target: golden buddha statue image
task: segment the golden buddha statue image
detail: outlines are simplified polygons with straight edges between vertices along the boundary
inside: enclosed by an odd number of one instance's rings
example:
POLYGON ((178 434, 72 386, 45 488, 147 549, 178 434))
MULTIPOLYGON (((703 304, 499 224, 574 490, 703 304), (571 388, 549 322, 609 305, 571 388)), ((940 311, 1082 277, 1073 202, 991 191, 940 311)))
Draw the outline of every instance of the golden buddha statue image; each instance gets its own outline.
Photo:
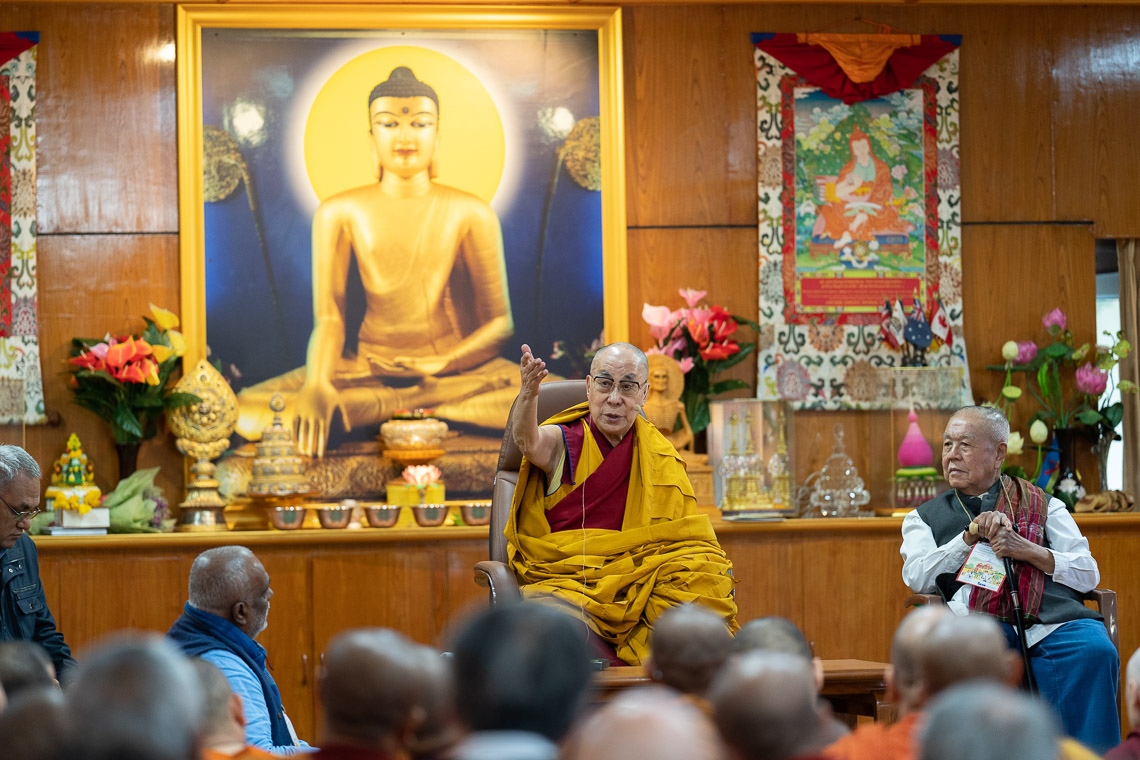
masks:
POLYGON ((644 416, 667 437, 678 451, 690 451, 692 446, 693 434, 683 404, 680 400, 684 387, 684 376, 678 362, 670 357, 660 354, 651 354, 647 356, 649 367, 649 389, 643 408, 644 416))
POLYGON ((440 136, 441 106, 435 90, 400 65, 369 94, 370 143, 377 182, 334 194, 319 204, 312 222, 312 266, 314 325, 309 339, 305 366, 245 389, 239 394, 238 434, 255 441, 270 422, 269 400, 278 392, 286 398, 285 423, 294 425, 301 454, 323 457, 336 417, 345 429, 377 427, 399 409, 430 407, 444 420, 501 429, 517 392, 518 366, 500 355, 514 331, 499 218, 488 204, 471 193, 435 181, 435 156, 440 136), (365 310, 355 353, 346 353, 346 283, 353 258, 365 291, 365 310))

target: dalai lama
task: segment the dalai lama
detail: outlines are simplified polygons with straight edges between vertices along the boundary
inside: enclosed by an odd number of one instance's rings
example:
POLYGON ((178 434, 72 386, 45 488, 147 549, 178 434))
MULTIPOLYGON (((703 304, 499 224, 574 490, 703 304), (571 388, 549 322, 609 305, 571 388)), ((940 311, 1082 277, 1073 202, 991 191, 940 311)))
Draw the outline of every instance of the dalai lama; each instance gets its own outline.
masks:
POLYGON ((639 414, 648 389, 648 364, 645 354, 633 345, 617 342, 601 349, 594 357, 586 384, 587 400, 538 424, 537 399, 540 383, 548 374, 544 363, 523 344, 520 364, 521 388, 511 421, 511 432, 524 457, 507 527, 508 559, 526 599, 553 603, 582 619, 613 661, 639 665, 648 655, 649 632, 656 617, 671 606, 688 602, 703 604, 723 616, 731 629, 736 630, 731 564, 718 544, 708 516, 697 514, 694 494, 682 460, 668 440, 639 414))

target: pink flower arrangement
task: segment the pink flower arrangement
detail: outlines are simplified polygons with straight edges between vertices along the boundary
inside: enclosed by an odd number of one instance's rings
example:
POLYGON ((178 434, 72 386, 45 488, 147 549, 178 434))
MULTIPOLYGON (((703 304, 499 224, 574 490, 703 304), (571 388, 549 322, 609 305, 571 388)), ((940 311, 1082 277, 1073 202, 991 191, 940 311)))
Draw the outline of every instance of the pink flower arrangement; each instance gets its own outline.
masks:
POLYGON ((643 304, 642 316, 656 344, 645 353, 666 355, 678 361, 685 378, 685 386, 682 396, 693 432, 704 430, 708 424, 708 398, 731 389, 748 387, 742 380, 727 380, 711 383, 712 374, 737 364, 755 349, 754 343, 740 344, 735 338, 740 325, 745 324, 758 331, 760 325, 747 319, 733 315, 722 306, 703 303, 708 291, 685 288, 678 291, 687 306, 675 310, 663 305, 643 304))
POLYGON ((1091 396, 1100 396, 1107 388, 1109 373, 1105 370, 1099 368, 1092 363, 1088 362, 1075 370, 1075 383, 1079 391, 1091 396))

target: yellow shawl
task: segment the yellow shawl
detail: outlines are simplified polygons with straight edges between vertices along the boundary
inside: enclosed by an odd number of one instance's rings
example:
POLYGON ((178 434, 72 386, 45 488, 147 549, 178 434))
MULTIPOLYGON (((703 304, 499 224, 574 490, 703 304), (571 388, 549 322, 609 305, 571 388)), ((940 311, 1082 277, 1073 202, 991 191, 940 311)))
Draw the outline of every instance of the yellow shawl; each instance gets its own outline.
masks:
MULTIPOLYGON (((622 531, 590 529, 551 532, 545 517, 545 474, 524 460, 505 533, 508 543, 508 559, 526 598, 554 598, 570 606, 599 635, 614 646, 619 658, 634 665, 643 662, 649 655, 648 640, 653 621, 664 610, 681 603, 697 602, 724 616, 732 629, 736 629, 731 564, 716 540, 708 515, 696 515, 695 497, 680 456, 654 426, 638 416, 634 452, 622 531)), ((574 480, 580 484, 602 460, 601 453, 588 430, 574 480)), ((585 402, 552 417, 543 424, 561 424, 584 419, 589 412, 585 402)), ((561 496, 557 494, 548 501, 551 506, 561 496)))

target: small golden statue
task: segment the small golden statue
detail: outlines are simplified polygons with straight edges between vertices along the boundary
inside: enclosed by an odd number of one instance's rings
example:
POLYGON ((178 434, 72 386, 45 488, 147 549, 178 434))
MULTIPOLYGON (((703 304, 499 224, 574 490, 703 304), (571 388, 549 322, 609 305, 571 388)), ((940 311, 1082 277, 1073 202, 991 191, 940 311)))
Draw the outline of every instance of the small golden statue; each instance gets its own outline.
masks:
POLYGON ((198 403, 172 410, 169 415, 170 428, 175 435, 177 448, 183 454, 196 459, 191 468, 192 478, 187 487, 187 498, 180 505, 181 513, 175 531, 219 531, 228 529, 224 518, 225 503, 218 492, 218 481, 214 478, 215 466, 211 460, 221 455, 230 445, 229 437, 237 421, 237 398, 230 386, 218 371, 207 361, 201 359, 195 368, 177 383, 174 390, 195 395, 201 399, 198 403))
POLYGON ((57 460, 53 467, 50 486, 46 489, 45 499, 55 511, 72 510, 83 516, 101 504, 102 492, 94 482, 93 466, 89 461, 76 434, 72 433, 68 438, 67 449, 57 460))
POLYGON ((693 438, 693 433, 686 414, 684 405, 680 400, 684 387, 684 377, 679 363, 673 358, 660 354, 651 354, 647 356, 649 368, 649 390, 643 409, 646 419, 663 433, 678 451, 691 451, 693 438))

